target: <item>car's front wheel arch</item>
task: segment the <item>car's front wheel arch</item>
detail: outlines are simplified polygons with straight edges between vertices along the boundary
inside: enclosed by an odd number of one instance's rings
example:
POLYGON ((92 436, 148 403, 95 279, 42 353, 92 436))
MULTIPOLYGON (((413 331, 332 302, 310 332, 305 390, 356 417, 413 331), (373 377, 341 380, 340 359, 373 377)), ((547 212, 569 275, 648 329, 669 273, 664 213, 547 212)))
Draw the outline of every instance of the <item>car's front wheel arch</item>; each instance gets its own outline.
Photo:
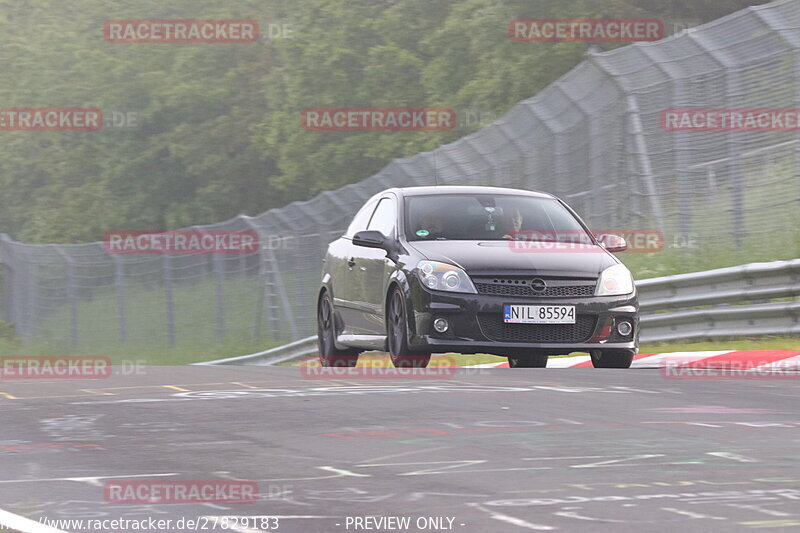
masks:
POLYGON ((416 335, 416 326, 415 313, 413 308, 411 288, 407 277, 401 270, 397 270, 390 277, 384 297, 384 318, 388 318, 390 301, 394 290, 399 289, 402 293, 404 297, 406 312, 408 332, 408 336, 409 340, 413 339, 416 335))
POLYGON ((335 327, 334 325, 335 331, 339 331, 342 325, 340 317, 337 315, 335 306, 333 304, 334 299, 333 292, 329 286, 323 284, 318 293, 317 302, 317 310, 319 310, 323 297, 327 294, 330 300, 332 307, 332 318, 334 321, 335 327))
POLYGON ((321 365, 327 367, 331 366, 336 367, 340 366, 351 367, 356 366, 360 350, 352 347, 339 348, 336 344, 337 333, 334 307, 329 292, 323 289, 320 293, 317 305, 317 334, 318 358, 321 365))
POLYGON ((424 348, 418 349, 410 344, 409 325, 409 320, 413 315, 408 297, 399 284, 391 284, 387 293, 386 312, 386 348, 395 367, 407 367, 424 368, 428 365, 431 355, 430 351, 424 348))

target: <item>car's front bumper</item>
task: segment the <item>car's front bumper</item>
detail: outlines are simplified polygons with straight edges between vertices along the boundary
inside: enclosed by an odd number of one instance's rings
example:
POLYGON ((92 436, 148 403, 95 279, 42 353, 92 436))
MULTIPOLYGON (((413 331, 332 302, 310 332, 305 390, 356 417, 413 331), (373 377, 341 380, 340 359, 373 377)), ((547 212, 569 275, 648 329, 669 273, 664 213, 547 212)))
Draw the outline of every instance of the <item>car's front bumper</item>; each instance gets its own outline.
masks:
POLYGON ((413 313, 409 343, 415 347, 428 349, 435 352, 454 351, 461 353, 490 353, 501 355, 516 349, 540 350, 553 355, 579 351, 602 349, 638 350, 639 317, 637 295, 598 297, 545 298, 454 293, 428 290, 418 283, 412 281, 410 288, 413 313), (575 305, 577 325, 536 325, 502 324, 503 304, 575 305), (632 323, 633 331, 628 337, 621 336, 616 329, 617 323, 623 319, 632 323), (447 319, 451 327, 444 333, 437 333, 433 328, 433 321, 439 317, 447 319))

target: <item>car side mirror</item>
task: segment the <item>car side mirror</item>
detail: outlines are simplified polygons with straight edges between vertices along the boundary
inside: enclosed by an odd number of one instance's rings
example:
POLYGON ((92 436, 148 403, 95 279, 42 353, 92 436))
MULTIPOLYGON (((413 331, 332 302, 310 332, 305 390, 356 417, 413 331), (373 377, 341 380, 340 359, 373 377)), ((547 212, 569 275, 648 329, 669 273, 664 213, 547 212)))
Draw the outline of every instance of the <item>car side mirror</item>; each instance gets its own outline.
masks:
POLYGON ((624 238, 620 236, 612 234, 602 234, 597 236, 598 242, 609 252, 613 253, 622 252, 627 249, 627 244, 624 238))
POLYGON ((374 230, 367 230, 363 231, 360 231, 354 234, 352 241, 354 245, 370 248, 388 249, 388 240, 380 231, 374 230))

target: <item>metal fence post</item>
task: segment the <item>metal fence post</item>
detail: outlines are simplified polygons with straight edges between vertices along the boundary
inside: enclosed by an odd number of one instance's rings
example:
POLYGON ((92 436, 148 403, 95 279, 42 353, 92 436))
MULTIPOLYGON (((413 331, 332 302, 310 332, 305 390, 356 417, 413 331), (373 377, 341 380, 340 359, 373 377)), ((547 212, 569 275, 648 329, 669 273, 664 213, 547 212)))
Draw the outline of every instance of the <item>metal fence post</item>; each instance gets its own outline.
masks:
POLYGON ((582 122, 588 126, 589 133, 588 138, 588 174, 591 190, 591 196, 590 201, 586 203, 587 217, 591 229, 596 229, 602 227, 609 227, 606 215, 607 210, 599 209, 603 205, 602 190, 602 173, 597 171, 596 155, 598 151, 598 145, 595 127, 597 121, 593 119, 591 112, 582 105, 580 101, 572 96, 565 83, 558 81, 552 85, 582 114, 582 122))
MULTIPOLYGON (((735 107, 734 98, 743 94, 737 79, 739 66, 735 61, 731 61, 727 54, 721 53, 716 46, 708 44, 702 34, 690 28, 686 33, 705 53, 711 59, 718 64, 723 75, 725 89, 724 98, 726 107, 731 108, 735 107)), ((726 148, 728 159, 733 161, 728 188, 731 194, 732 232, 737 249, 740 243, 738 237, 742 230, 743 224, 743 194, 741 169, 734 150, 737 146, 734 141, 743 134, 730 131, 726 134, 726 148)), ((691 235, 687 233, 684 238, 690 239, 691 235)))
MULTIPOLYGON (((256 307, 254 315, 253 336, 253 340, 257 340, 261 338, 261 325, 263 318, 265 295, 266 294, 262 286, 258 292, 256 303, 256 307)), ((263 250, 264 243, 259 242, 258 269, 257 279, 260 281, 264 279, 264 266, 265 262, 263 250)))
POLYGON ((163 282, 165 293, 167 320, 166 326, 169 346, 174 348, 176 341, 174 315, 174 305, 172 281, 171 266, 171 259, 169 254, 163 254, 163 282))
MULTIPOLYGON (((800 213, 800 132, 797 133, 798 138, 795 142, 795 144, 793 152, 794 156, 795 170, 794 174, 797 184, 797 190, 796 192, 797 196, 796 200, 797 204, 797 213, 800 213)), ((800 81, 797 82, 800 84, 800 81)))
MULTIPOLYGON (((239 215, 239 219, 258 235, 258 246, 259 248, 257 257, 258 259, 257 282, 265 281, 265 256, 264 251, 267 244, 263 241, 257 225, 252 221, 252 217, 244 215, 239 215)), ((254 313, 253 336, 253 340, 257 340, 261 338, 261 325, 263 318, 264 305, 266 297, 266 287, 261 287, 257 296, 254 313)))
POLYGON ((225 317, 224 288, 223 283, 225 274, 220 253, 213 253, 213 262, 215 277, 216 324, 217 323, 216 331, 218 342, 224 342, 225 338, 225 317))
POLYGON ((117 297, 118 338, 120 343, 125 343, 127 336, 126 300, 125 295, 124 274, 125 276, 124 264, 119 256, 115 254, 110 254, 111 258, 114 263, 115 273, 115 289, 117 297))
POLYGON ((78 314, 76 296, 74 290, 74 259, 65 252, 58 245, 54 245, 57 252, 67 263, 67 298, 70 311, 70 329, 71 347, 75 349, 78 345, 78 314))
POLYGON ((34 273, 38 274, 38 264, 30 262, 25 258, 23 267, 20 270, 21 283, 18 283, 16 289, 19 295, 18 301, 21 303, 20 314, 20 319, 18 324, 23 335, 29 339, 33 337, 34 329, 34 323, 33 319, 34 313, 33 309, 35 305, 35 289, 36 285, 32 280, 34 273))
MULTIPOLYGON (((544 190, 551 187, 561 194, 561 192, 558 188, 557 170, 558 166, 557 152, 559 145, 557 140, 558 136, 550 124, 550 119, 544 117, 538 107, 540 104, 536 101, 521 107, 532 115, 544 125, 547 130, 548 138, 550 142, 550 157, 547 161, 548 165, 543 168, 543 165, 537 164, 540 175, 536 185, 544 190)), ((541 161, 541 157, 537 161, 541 161)), ((503 131, 501 127, 500 131, 503 131)))
POLYGON ((643 126, 638 105, 634 95, 627 95, 627 102, 631 131, 634 140, 635 150, 635 156, 638 161, 654 218, 658 229, 663 235, 664 229, 663 215, 648 151, 644 135, 643 126))
MULTIPOLYGON (((270 271, 272 279, 271 284, 280 300, 283 311, 282 313, 287 320, 289 326, 290 338, 294 340, 298 338, 298 332, 296 324, 296 320, 286 292, 286 287, 283 281, 281 273, 273 250, 267 250, 266 255, 267 260, 270 266, 270 271)), ((271 318, 276 319, 278 314, 276 310, 271 314, 271 318)))
POLYGON ((3 290, 2 293, 2 320, 12 325, 15 321, 14 303, 15 305, 14 290, 14 281, 15 273, 12 265, 13 259, 11 241, 10 237, 5 234, 0 234, 0 266, 4 266, 2 273, 3 290))
POLYGON ((274 279, 271 263, 268 258, 269 250, 265 249, 262 251, 263 273, 263 285, 261 289, 261 308, 267 312, 268 335, 269 333, 274 341, 280 339, 280 329, 279 312, 278 307, 272 303, 277 299, 277 296, 275 288, 277 284, 274 279))
POLYGON ((740 250, 742 244, 742 235, 744 231, 744 192, 746 179, 742 167, 742 163, 740 154, 733 155, 731 173, 731 205, 733 216, 731 233, 735 247, 740 250))
MULTIPOLYGON (((785 18, 783 13, 769 9, 767 5, 754 7, 748 9, 788 45, 792 50, 793 61, 792 70, 793 100, 795 107, 800 107, 800 43, 797 38, 796 29, 791 23, 789 18, 785 18)), ((800 213, 800 130, 795 130, 795 144, 793 156, 794 166, 794 177, 797 183, 796 197, 797 207, 797 212, 800 213)))

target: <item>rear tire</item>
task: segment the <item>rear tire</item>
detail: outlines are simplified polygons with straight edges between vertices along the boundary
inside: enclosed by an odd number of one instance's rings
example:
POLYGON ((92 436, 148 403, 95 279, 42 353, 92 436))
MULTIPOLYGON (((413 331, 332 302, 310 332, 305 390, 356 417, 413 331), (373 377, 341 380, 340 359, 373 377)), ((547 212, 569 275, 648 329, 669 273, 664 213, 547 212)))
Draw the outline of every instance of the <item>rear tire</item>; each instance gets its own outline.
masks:
POLYGON ((632 363, 635 352, 623 350, 595 350, 591 352, 591 357, 594 368, 629 368, 632 363))
POLYGON ((396 368, 427 368, 431 356, 431 352, 415 350, 413 354, 409 353, 408 336, 405 301, 403 294, 399 288, 395 288, 391 293, 387 307, 386 321, 388 345, 391 361, 396 368))
POLYGON ((334 310, 330 296, 326 291, 321 296, 318 303, 318 338, 319 360, 322 367, 355 367, 357 363, 360 351, 354 348, 350 348, 343 350, 336 348, 335 343, 336 334, 334 310))
POLYGON ((549 355, 538 352, 521 350, 521 351, 513 353, 507 356, 510 368, 542 368, 546 367, 549 355))

